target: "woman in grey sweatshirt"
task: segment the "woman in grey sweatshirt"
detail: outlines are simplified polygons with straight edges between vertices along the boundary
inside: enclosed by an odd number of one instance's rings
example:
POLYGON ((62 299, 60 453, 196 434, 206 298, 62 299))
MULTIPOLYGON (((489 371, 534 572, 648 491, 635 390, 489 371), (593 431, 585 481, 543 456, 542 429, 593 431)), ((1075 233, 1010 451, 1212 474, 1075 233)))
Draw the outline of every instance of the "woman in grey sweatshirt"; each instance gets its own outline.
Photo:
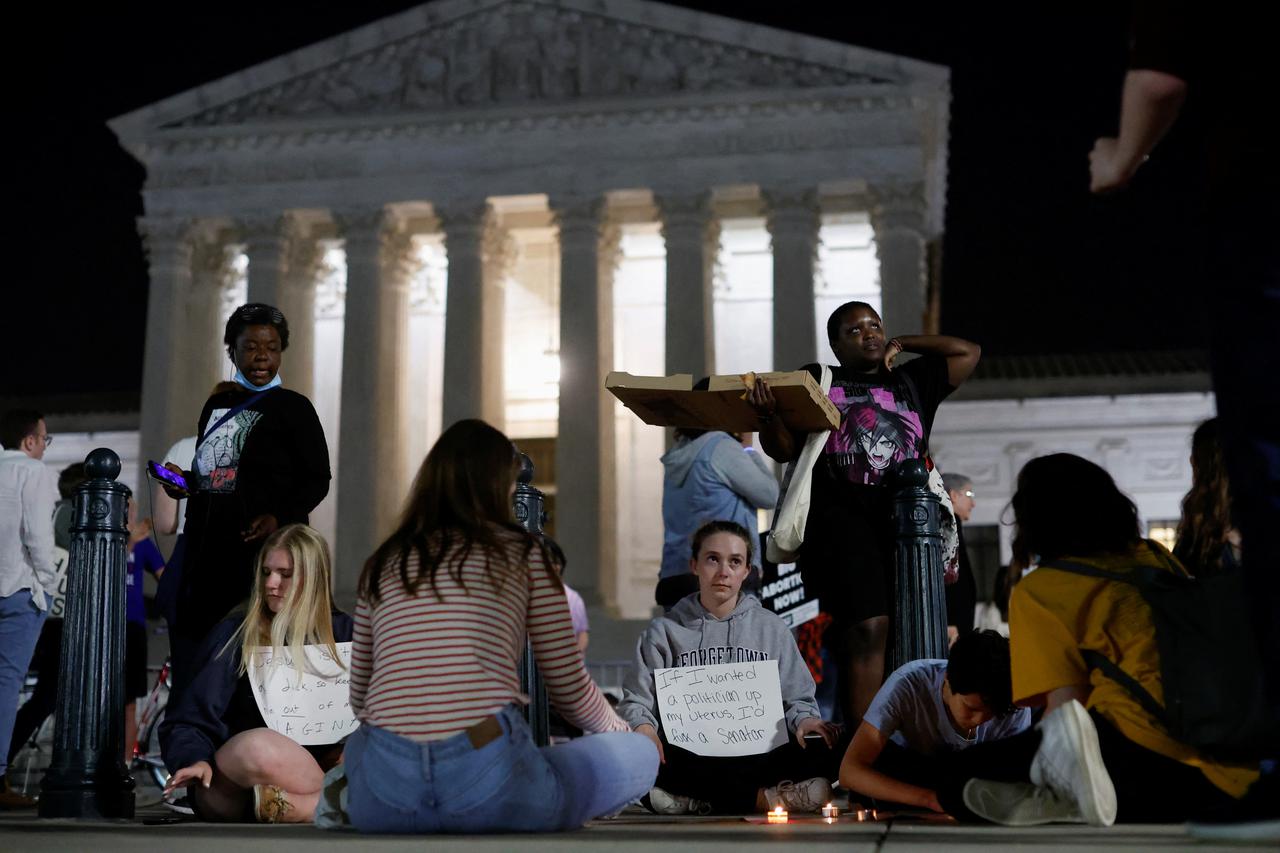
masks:
POLYGON ((845 741, 838 728, 822 720, 814 696, 815 684, 788 627, 780 617, 762 608, 758 600, 740 592, 751 566, 752 543, 749 532, 732 520, 706 523, 694 534, 690 570, 697 579, 699 591, 680 600, 667 615, 653 620, 638 641, 635 666, 627 677, 618 713, 633 729, 652 738, 663 759, 655 788, 650 792, 648 805, 660 814, 761 812, 782 804, 789 811, 816 811, 831 798, 830 780, 836 779, 845 741), (703 666, 766 660, 777 660, 785 723, 790 737, 786 744, 763 754, 731 757, 705 757, 669 743, 660 728, 654 671, 662 668, 703 666))

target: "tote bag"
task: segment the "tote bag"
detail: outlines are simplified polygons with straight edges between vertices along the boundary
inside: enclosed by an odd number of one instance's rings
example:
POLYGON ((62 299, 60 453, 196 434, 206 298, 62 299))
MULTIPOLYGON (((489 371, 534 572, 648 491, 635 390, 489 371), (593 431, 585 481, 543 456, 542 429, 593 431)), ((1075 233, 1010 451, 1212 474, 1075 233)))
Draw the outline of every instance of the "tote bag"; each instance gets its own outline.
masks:
MULTIPOLYGON (((798 458, 789 464, 784 475, 774 519, 766 544, 766 556, 772 562, 780 564, 794 562, 803 542, 811 498, 812 470, 830 435, 830 430, 809 434, 798 458)), ((829 392, 832 380, 831 368, 822 364, 821 388, 824 395, 829 392)))

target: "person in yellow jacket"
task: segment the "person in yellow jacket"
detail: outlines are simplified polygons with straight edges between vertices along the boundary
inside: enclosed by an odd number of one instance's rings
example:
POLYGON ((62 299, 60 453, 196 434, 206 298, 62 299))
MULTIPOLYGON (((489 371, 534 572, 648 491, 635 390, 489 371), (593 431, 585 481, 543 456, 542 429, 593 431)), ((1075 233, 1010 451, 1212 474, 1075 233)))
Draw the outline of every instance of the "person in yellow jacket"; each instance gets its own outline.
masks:
POLYGON ((1016 522, 1014 561, 1027 569, 1010 597, 1011 687, 1016 704, 1045 708, 1044 721, 1017 746, 966 767, 973 779, 952 779, 949 811, 1014 826, 1056 822, 1178 822, 1228 812, 1258 778, 1257 766, 1222 764, 1177 739, 1123 687, 1086 663, 1084 652, 1096 651, 1138 681, 1159 702, 1163 702, 1160 661, 1151 610, 1134 584, 1054 570, 1054 562, 1068 560, 1118 574, 1143 566, 1185 575, 1185 568, 1160 544, 1141 538, 1137 508, 1100 466, 1072 454, 1055 454, 1034 459, 1021 470, 1012 504, 1016 522))

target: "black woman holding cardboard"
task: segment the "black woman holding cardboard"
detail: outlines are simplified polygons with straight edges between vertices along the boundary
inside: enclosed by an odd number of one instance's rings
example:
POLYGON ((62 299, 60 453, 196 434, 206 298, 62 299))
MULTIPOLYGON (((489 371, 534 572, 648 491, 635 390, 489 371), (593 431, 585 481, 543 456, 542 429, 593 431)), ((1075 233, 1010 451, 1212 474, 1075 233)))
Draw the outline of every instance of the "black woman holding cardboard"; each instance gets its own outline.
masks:
MULTIPOLYGON (((821 607, 833 620, 825 639, 836 659, 840 703, 845 723, 855 729, 882 682, 892 600, 894 550, 885 477, 901 460, 925 457, 937 405, 971 375, 980 357, 980 346, 960 338, 940 335, 904 336, 887 340, 879 314, 867 303, 849 302, 836 309, 827 323, 828 342, 839 364, 832 367, 829 397, 841 414, 840 426, 830 432, 812 470, 811 498, 799 561, 807 588, 817 591, 821 607), (921 356, 895 369, 894 361, 902 352, 921 356)), ((809 436, 792 430, 775 415, 777 404, 766 381, 757 380, 748 398, 759 416, 762 448, 778 462, 794 462, 809 436)), ((823 374, 820 364, 805 366, 817 379, 823 374)))

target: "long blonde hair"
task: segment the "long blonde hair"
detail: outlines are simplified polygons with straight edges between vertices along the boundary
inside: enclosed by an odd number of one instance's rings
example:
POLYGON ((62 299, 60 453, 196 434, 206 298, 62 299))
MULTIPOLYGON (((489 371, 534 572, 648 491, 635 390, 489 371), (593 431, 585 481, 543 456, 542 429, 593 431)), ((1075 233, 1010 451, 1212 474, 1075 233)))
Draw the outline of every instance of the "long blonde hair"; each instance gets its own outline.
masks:
POLYGON ((318 532, 304 524, 292 524, 279 529, 265 540, 256 559, 253 585, 245 618, 222 652, 238 646, 240 653, 239 674, 246 673, 255 649, 270 646, 274 659, 280 659, 287 648, 298 675, 302 678, 306 644, 327 645, 333 661, 341 665, 332 627, 331 564, 328 544, 318 532), (288 554, 293 568, 293 581, 278 613, 272 614, 265 599, 266 559, 273 550, 283 550, 288 554))

